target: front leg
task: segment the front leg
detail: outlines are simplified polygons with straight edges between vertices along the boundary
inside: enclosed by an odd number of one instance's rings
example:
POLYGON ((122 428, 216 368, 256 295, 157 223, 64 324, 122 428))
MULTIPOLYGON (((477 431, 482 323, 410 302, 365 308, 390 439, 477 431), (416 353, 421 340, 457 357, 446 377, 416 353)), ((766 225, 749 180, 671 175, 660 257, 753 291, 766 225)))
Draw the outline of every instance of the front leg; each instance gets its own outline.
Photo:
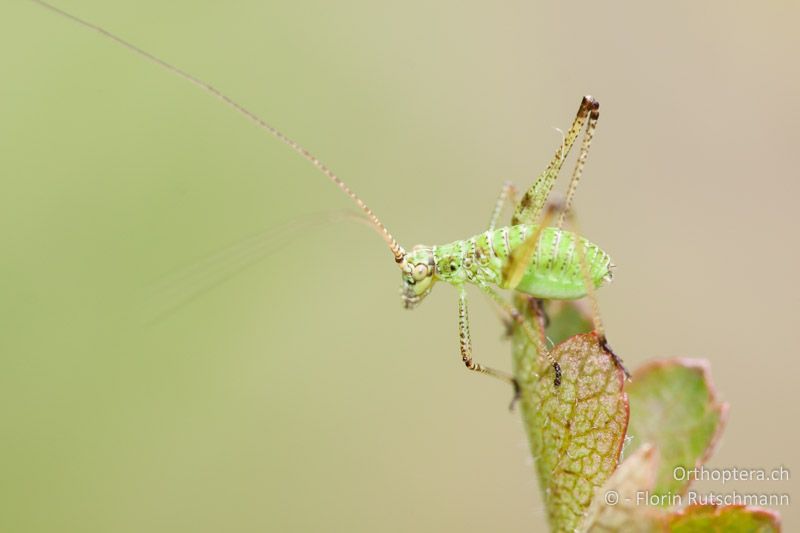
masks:
POLYGON ((459 330, 460 350, 462 361, 469 370, 492 376, 509 383, 514 387, 515 394, 519 394, 519 387, 516 381, 510 374, 484 366, 476 362, 472 358, 472 350, 468 315, 466 291, 463 286, 459 288, 459 330))

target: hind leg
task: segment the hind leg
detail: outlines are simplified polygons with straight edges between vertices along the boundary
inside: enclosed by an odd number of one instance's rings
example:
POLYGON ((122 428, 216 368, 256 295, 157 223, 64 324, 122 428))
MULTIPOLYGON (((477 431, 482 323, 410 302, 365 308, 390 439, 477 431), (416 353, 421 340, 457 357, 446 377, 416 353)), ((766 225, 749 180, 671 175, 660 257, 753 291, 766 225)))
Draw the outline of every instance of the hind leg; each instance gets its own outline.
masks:
POLYGON ((587 131, 571 184, 572 194, 582 171, 591 139, 599 114, 599 102, 589 95, 583 97, 579 109, 571 126, 565 135, 562 144, 556 152, 546 168, 522 198, 517 206, 512 220, 512 224, 528 223, 533 224, 537 223, 551 192, 564 161, 585 124, 587 124, 587 131), (585 138, 589 139, 588 144, 585 138))
MULTIPOLYGON (((609 344, 605 331, 601 316, 595 287, 591 280, 588 266, 585 255, 585 249, 581 246, 577 246, 578 253, 584 285, 586 290, 586 296, 590 302, 593 330, 597 336, 601 346, 613 359, 617 367, 621 369, 629 381, 632 375, 625 366, 622 360, 612 349, 609 344)), ((576 218, 572 212, 562 211, 561 216, 562 219, 568 219, 572 228, 576 233, 580 234, 576 218)))

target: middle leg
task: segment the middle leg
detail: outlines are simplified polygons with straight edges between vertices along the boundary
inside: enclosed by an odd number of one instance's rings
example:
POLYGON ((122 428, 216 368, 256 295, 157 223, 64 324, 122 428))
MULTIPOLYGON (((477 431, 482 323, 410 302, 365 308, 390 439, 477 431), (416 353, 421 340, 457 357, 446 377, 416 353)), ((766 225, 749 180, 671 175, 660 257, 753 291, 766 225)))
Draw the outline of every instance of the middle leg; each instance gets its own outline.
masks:
POLYGON ((501 297, 491 286, 484 284, 480 284, 479 288, 486 294, 502 309, 506 312, 512 322, 521 327, 540 355, 544 355, 549 361, 554 370, 554 386, 558 388, 561 384, 562 372, 559 363, 555 361, 546 346, 546 338, 543 325, 539 320, 535 320, 538 327, 533 327, 525 320, 523 314, 512 305, 501 297))
POLYGON ((509 202, 515 204, 516 188, 511 181, 505 181, 497 200, 491 216, 488 231, 493 231, 496 227, 504 206, 509 202))

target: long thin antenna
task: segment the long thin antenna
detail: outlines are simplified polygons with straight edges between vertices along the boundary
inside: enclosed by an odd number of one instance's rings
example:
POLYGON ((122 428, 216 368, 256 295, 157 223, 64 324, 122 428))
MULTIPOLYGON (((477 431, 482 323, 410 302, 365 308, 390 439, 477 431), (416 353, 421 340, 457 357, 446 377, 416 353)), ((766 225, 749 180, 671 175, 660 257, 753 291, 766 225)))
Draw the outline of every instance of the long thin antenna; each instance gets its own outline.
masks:
POLYGON ((246 108, 210 84, 157 57, 108 31, 103 28, 69 13, 41 0, 30 0, 51 11, 80 25, 93 30, 136 54, 195 85, 218 99, 281 141, 310 162, 341 189, 367 216, 376 230, 384 239, 398 264, 402 263, 406 255, 405 251, 397 242, 385 226, 369 207, 350 189, 348 185, 337 176, 321 161, 309 151, 246 108))

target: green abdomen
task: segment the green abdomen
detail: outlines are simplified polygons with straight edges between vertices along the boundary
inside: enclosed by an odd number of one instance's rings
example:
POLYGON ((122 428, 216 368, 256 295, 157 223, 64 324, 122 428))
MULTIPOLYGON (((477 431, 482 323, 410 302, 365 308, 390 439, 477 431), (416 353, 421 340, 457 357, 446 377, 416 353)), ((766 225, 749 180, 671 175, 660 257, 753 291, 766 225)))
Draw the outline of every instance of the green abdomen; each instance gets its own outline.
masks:
MULTIPOLYGON (((581 266, 581 260, 585 261, 585 268, 596 288, 610 280, 610 257, 596 245, 587 240, 572 233, 552 227, 542 230, 537 249, 532 261, 516 290, 541 298, 558 299, 571 299, 583 297, 587 292, 584 271, 581 266), (582 246, 584 254, 581 254, 578 246, 582 246)), ((524 230, 529 236, 534 230, 535 226, 529 226, 524 230)), ((510 232, 523 231, 521 226, 509 228, 510 232)))
MULTIPOLYGON (((611 263, 609 256, 595 244, 571 232, 548 226, 541 231, 538 246, 530 263, 521 281, 514 289, 540 298, 551 299, 573 299, 585 296, 587 292, 581 261, 585 261, 585 268, 594 286, 598 287, 611 279, 610 267, 611 263), (579 251, 578 245, 582 246, 583 254, 579 251)), ((476 237, 476 249, 485 248, 484 244, 491 238, 492 250, 477 250, 479 255, 483 252, 488 252, 498 260, 492 262, 499 267, 498 274, 502 275, 502 269, 510 256, 525 240, 536 231, 536 225, 522 224, 515 226, 501 228, 489 234, 484 234, 476 237)))

